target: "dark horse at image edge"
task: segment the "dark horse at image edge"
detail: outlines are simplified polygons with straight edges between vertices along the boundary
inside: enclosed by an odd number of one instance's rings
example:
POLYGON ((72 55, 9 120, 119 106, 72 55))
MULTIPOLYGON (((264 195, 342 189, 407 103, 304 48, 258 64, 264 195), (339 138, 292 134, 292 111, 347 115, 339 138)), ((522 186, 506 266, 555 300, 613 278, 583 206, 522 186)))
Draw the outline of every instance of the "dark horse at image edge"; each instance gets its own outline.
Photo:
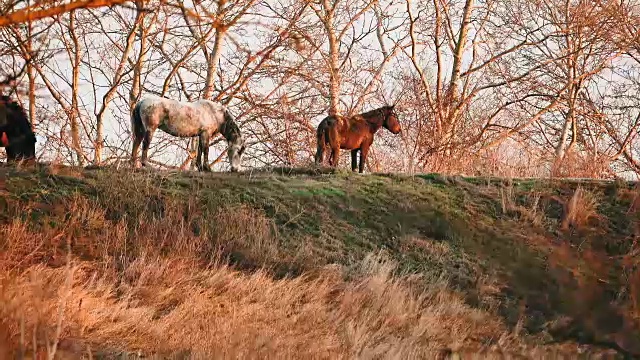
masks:
POLYGON ((338 164, 340 150, 351 150, 352 168, 352 172, 359 168, 359 173, 363 173, 366 159, 370 148, 373 142, 375 134, 382 126, 392 133, 397 134, 401 132, 401 128, 394 110, 394 105, 379 108, 360 114, 349 117, 338 115, 332 115, 323 119, 318 126, 317 131, 317 152, 315 158, 315 163, 319 165, 324 162, 324 153, 327 146, 331 152, 329 160, 330 166, 334 167, 338 164), (360 151, 360 161, 358 165, 357 158, 358 151, 360 151))
POLYGON ((35 159, 35 149, 36 139, 25 111, 17 102, 11 100, 9 96, 4 95, 0 95, 0 145, 5 148, 8 162, 24 160, 31 160, 35 159))

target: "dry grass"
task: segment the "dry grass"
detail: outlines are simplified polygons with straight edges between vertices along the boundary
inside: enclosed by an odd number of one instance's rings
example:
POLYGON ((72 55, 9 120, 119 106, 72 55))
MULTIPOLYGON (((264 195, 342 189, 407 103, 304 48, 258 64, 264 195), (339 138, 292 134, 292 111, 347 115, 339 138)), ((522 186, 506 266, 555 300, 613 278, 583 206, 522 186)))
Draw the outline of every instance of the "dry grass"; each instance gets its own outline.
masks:
POLYGON ((597 210, 598 202, 597 198, 591 193, 578 186, 571 197, 564 205, 564 213, 560 228, 561 230, 566 231, 571 227, 578 229, 582 228, 588 225, 592 219, 597 220, 603 220, 602 216, 599 215, 597 210))
POLYGON ((280 255, 276 230, 264 216, 252 209, 244 207, 222 210, 214 219, 229 225, 213 234, 194 234, 183 214, 170 207, 164 209, 164 220, 142 219, 131 234, 122 221, 114 226, 105 226, 105 212, 79 197, 57 209, 69 214, 64 224, 54 229, 33 231, 23 222, 16 220, 0 228, 3 252, 0 256, 0 345, 5 357, 54 355, 58 358, 76 358, 87 353, 115 355, 121 352, 141 353, 147 356, 185 356, 196 359, 216 357, 348 358, 433 358, 439 354, 454 351, 492 354, 549 350, 526 348, 524 340, 510 333, 496 316, 470 307, 442 284, 416 287, 416 278, 394 275, 395 265, 382 256, 368 256, 345 281, 345 271, 337 266, 321 267, 294 278, 275 279, 265 270, 242 272, 228 267, 224 259, 229 250, 238 251, 257 261, 280 255))
POLYGON ((519 204, 516 200, 516 192, 510 180, 510 184, 499 189, 501 211, 503 215, 512 214, 516 215, 520 218, 535 226, 541 226, 545 220, 545 214, 539 210, 541 194, 532 193, 527 197, 528 203, 526 206, 519 204))
POLYGON ((3 276, 1 299, 5 305, 1 314, 13 342, 20 337, 19 323, 23 320, 27 335, 36 327, 52 335, 62 304, 64 309, 61 336, 61 350, 87 347, 138 350, 145 354, 174 355, 185 352, 197 358, 249 356, 254 357, 370 357, 380 355, 405 357, 418 355, 427 357, 445 347, 458 348, 480 347, 484 342, 494 343, 505 333, 504 326, 484 312, 470 309, 456 296, 438 289, 415 295, 402 279, 394 279, 386 265, 369 269, 358 282, 346 283, 330 270, 321 271, 318 277, 275 280, 263 272, 243 274, 222 266, 202 271, 185 259, 140 258, 129 265, 121 274, 97 269, 94 264, 75 262, 70 269, 35 267, 19 275, 3 276), (63 284, 73 274, 73 285, 70 289, 63 284))

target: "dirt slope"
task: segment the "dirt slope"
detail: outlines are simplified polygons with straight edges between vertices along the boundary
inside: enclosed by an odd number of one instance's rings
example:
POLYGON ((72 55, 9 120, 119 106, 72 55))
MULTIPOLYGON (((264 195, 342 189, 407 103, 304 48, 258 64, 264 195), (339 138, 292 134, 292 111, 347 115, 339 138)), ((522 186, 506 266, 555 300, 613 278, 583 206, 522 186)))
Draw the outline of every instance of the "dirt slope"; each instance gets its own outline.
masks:
POLYGON ((440 176, 360 175, 285 168, 244 174, 196 174, 42 166, 38 169, 0 168, 0 300, 4 305, 0 313, 0 342, 11 357, 23 347, 27 355, 56 347, 57 356, 73 356, 90 351, 95 355, 116 356, 120 351, 184 358, 254 356, 316 357, 327 358, 428 356, 449 353, 542 357, 612 354, 640 357, 640 247, 637 243, 639 191, 631 182, 608 182, 445 178, 440 176))

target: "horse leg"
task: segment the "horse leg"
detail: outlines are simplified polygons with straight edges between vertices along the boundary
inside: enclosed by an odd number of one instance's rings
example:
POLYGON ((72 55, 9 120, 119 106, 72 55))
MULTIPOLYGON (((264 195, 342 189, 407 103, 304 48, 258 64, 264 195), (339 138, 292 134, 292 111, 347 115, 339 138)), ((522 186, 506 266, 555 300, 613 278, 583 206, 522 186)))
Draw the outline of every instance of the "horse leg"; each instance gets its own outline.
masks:
POLYGON ((332 167, 336 167, 338 165, 340 152, 340 148, 339 146, 337 147, 332 148, 332 154, 330 160, 330 164, 332 167))
POLYGON ((202 132, 199 137, 199 156, 198 163, 200 163, 200 167, 199 170, 209 172, 211 171, 208 160, 209 146, 210 139, 207 133, 202 132), (202 154, 203 159, 200 158, 202 154))
POLYGON ((364 167, 368 153, 371 143, 363 143, 361 147, 360 158, 359 169, 359 173, 363 173, 364 171, 364 167))
POLYGON ((200 136, 198 136, 198 143, 196 161, 196 167, 198 171, 202 171, 202 147, 201 143, 200 136))
POLYGON ((317 151, 315 157, 315 164, 318 165, 322 165, 324 161, 324 154, 326 146, 326 142, 325 135, 326 130, 322 131, 317 134, 317 151))
POLYGON ((332 152, 330 159, 330 166, 334 167, 338 165, 339 160, 340 150, 340 136, 337 130, 338 129, 332 129, 330 130, 331 132, 329 138, 329 144, 331 148, 332 152))
POLYGON ((139 150, 141 144, 144 137, 144 134, 139 135, 135 133, 134 138, 132 151, 131 158, 131 163, 135 168, 137 161, 137 157, 139 150))
POLYGON ((11 162, 15 162, 17 159, 17 155, 12 146, 9 146, 5 148, 7 159, 7 163, 11 162))
POLYGON ((357 168, 357 158, 358 150, 360 149, 355 149, 351 150, 352 170, 353 171, 355 172, 357 168))
POLYGON ((144 134, 143 142, 142 147, 143 145, 141 164, 142 162, 142 166, 147 167, 148 152, 153 135, 153 131, 149 129, 144 134))
POLYGON ((317 151, 315 157, 315 164, 318 165, 322 165, 322 164, 324 161, 324 154, 325 148, 324 143, 319 141, 317 147, 317 151))

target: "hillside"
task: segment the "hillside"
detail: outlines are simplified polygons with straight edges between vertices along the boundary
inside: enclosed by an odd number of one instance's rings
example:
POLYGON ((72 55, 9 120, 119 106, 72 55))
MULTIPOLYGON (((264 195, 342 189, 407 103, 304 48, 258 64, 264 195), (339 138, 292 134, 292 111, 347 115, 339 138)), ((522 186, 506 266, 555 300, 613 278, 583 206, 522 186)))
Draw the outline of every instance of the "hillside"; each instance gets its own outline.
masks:
POLYGON ((456 178, 438 176, 360 175, 343 172, 286 169, 240 174, 200 174, 42 166, 38 169, 0 167, 0 346, 11 359, 23 349, 28 355, 55 345, 59 358, 72 358, 90 352, 95 356, 113 357, 123 353, 191 358, 223 357, 408 358, 450 353, 542 357, 612 354, 640 357, 640 298, 639 191, 633 183, 615 182, 456 178))

